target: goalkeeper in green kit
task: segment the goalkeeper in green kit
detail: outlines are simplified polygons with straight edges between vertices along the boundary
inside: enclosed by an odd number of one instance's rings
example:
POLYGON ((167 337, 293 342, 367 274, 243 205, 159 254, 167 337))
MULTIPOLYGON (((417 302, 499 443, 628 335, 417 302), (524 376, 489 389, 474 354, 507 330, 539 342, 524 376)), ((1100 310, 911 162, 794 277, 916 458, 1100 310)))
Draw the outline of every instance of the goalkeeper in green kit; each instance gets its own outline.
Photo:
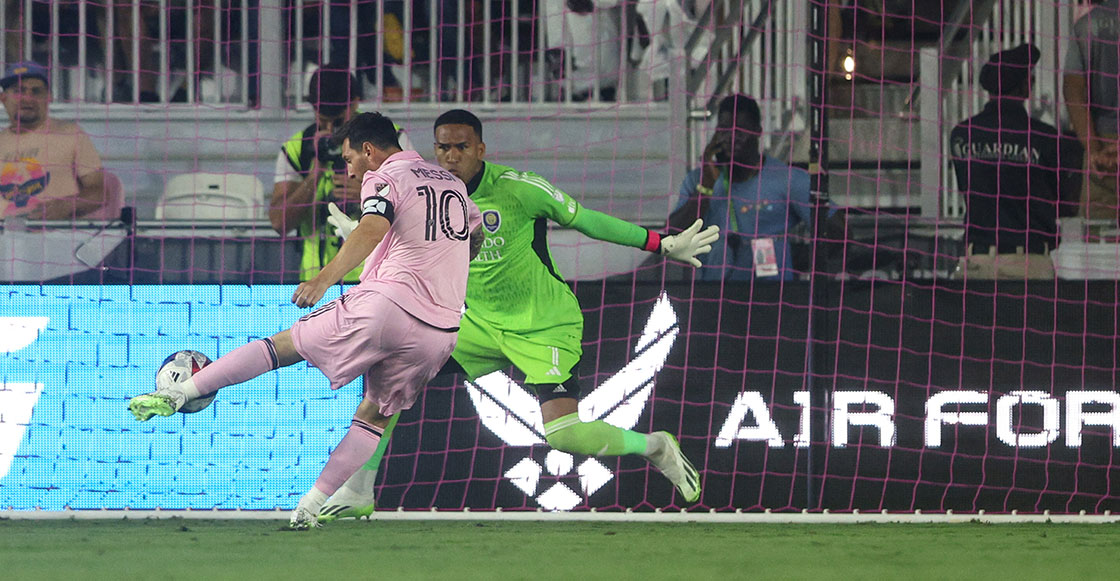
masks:
MULTIPOLYGON (((676 437, 666 432, 640 433, 615 427, 602 421, 583 422, 578 417, 579 380, 572 374, 582 356, 583 318, 578 300, 553 265, 546 238, 547 219, 596 239, 644 249, 700 267, 697 255, 708 252, 718 236, 718 227, 703 228, 700 220, 678 235, 663 235, 584 207, 538 175, 483 161, 486 152, 480 119, 466 110, 452 110, 441 115, 434 125, 437 164, 465 182, 470 198, 480 209, 488 241, 470 264, 466 303, 454 352, 439 374, 462 374, 471 380, 513 365, 525 374, 527 387, 535 392, 540 402, 546 440, 552 448, 571 453, 598 456, 640 455, 650 460, 675 486, 686 502, 697 502, 701 493, 700 475, 680 450, 676 437)), ((319 515, 320 522, 371 515, 374 508, 374 484, 379 464, 397 417, 393 417, 373 458, 327 501, 319 515)), ((351 219, 332 208, 330 221, 344 237, 348 232, 351 219)))

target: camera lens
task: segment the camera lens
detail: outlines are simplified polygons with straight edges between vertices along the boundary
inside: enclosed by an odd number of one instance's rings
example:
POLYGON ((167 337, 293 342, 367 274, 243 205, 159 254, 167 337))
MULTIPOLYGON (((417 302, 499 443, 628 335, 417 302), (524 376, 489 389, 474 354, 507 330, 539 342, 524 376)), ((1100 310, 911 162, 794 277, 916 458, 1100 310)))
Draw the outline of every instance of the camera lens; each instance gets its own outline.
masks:
POLYGON ((328 165, 333 169, 340 169, 344 167, 345 163, 341 156, 341 147, 329 136, 322 136, 318 141, 316 145, 316 153, 318 161, 324 165, 328 165))

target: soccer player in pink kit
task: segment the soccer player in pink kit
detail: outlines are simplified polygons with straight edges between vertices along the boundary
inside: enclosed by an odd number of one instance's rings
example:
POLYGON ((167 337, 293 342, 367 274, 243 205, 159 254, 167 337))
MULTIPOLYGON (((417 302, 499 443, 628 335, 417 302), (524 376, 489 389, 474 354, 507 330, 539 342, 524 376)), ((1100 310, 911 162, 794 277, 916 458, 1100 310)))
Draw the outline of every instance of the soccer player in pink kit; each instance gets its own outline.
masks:
POLYGON ((268 371, 305 360, 322 371, 334 390, 363 375, 365 391, 348 431, 333 452, 314 486, 302 497, 290 520, 289 527, 302 530, 315 526, 322 505, 375 451, 388 421, 395 414, 412 406, 420 390, 440 369, 453 350, 465 295, 469 261, 482 236, 472 235, 482 220, 477 206, 470 201, 463 183, 444 169, 424 161, 415 151, 401 151, 393 122, 377 113, 363 113, 352 118, 334 134, 351 177, 362 176, 361 199, 362 217, 333 260, 314 278, 298 285, 291 301, 303 308, 316 304, 330 287, 365 259, 359 284, 276 335, 238 347, 199 371, 191 379, 130 399, 130 410, 139 421, 173 414, 188 401, 253 378, 268 371))

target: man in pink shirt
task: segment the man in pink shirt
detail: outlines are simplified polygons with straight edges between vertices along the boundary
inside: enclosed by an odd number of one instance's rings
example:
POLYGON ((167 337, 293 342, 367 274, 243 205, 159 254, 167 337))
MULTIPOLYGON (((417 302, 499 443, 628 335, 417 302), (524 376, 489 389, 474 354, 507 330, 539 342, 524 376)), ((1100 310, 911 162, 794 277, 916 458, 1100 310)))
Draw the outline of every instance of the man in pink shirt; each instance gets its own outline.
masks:
POLYGON ((440 167, 423 161, 415 151, 401 151, 393 122, 378 113, 363 113, 352 118, 335 133, 351 177, 362 177, 361 199, 362 217, 337 254, 314 278, 299 284, 291 300, 300 307, 314 306, 333 285, 365 259, 359 284, 276 335, 241 346, 208 365, 185 382, 159 386, 155 392, 131 398, 129 409, 140 422, 157 415, 170 416, 190 401, 281 367, 304 361, 322 370, 334 390, 362 375, 366 389, 348 431, 332 454, 314 486, 302 497, 290 520, 289 527, 302 530, 315 526, 321 505, 375 452, 386 425, 393 415, 412 406, 420 390, 439 370, 453 350, 465 295, 469 260, 483 238, 474 234, 482 218, 476 205, 469 200, 464 183, 440 167))
POLYGON ((11 123, 0 134, 0 221, 11 216, 25 216, 33 219, 58 220, 78 218, 96 211, 106 204, 101 159, 87 134, 75 123, 52 120, 49 116, 50 93, 47 68, 33 62, 17 62, 8 65, 0 82, 0 99, 11 123))

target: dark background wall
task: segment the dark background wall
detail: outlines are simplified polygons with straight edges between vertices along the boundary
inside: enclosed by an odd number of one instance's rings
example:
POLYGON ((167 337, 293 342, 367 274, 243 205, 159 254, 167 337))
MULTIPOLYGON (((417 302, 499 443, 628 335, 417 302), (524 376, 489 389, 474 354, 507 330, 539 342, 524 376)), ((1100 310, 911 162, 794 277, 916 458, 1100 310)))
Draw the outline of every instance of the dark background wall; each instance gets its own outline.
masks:
MULTIPOLYGON (((980 286, 925 286, 860 282, 830 283, 823 302, 810 306, 811 288, 806 282, 781 285, 670 285, 667 290, 680 321, 681 334, 657 378, 650 404, 635 429, 642 431, 665 429, 680 434, 683 449, 705 473, 703 506, 717 509, 952 510, 1091 512, 1117 509, 1112 429, 1086 425, 1080 448, 1067 446, 1065 428, 1067 390, 1115 392, 1117 362, 1117 286, 1113 283, 1008 284, 980 286), (1040 390, 1061 403, 1060 436, 1044 447, 1012 446, 996 438, 995 424, 997 398, 1016 390, 1040 390), (896 443, 883 448, 877 428, 850 426, 847 446, 838 448, 832 434, 832 394, 839 391, 880 391, 894 400, 896 443), (785 442, 779 449, 757 441, 737 441, 723 448, 713 444, 739 392, 759 391, 785 442), (925 404, 931 395, 948 390, 974 390, 989 393, 987 405, 947 406, 944 411, 988 411, 989 426, 944 425, 939 448, 925 445, 925 404), (793 400, 795 391, 811 392, 811 446, 794 446, 801 409, 793 400)), ((394 438, 379 497, 383 506, 536 506, 501 476, 525 456, 543 463, 548 448, 514 449, 479 424, 465 388, 446 385, 428 390, 424 404, 405 414, 394 438)), ((586 312, 584 390, 592 389, 623 366, 661 288, 658 284, 579 283, 576 289, 586 312)), ((587 500, 588 507, 662 507, 671 493, 669 484, 637 458, 603 459, 619 476, 587 500)), ((1011 423, 1020 434, 1042 431, 1041 406, 1016 406, 1011 423)), ((578 491, 578 477, 552 477, 578 491)), ((876 406, 853 406, 850 411, 876 411, 876 406)), ((1109 411, 1110 407, 1089 405, 1087 411, 1109 411)), ((750 414, 741 424, 758 425, 750 414)))

